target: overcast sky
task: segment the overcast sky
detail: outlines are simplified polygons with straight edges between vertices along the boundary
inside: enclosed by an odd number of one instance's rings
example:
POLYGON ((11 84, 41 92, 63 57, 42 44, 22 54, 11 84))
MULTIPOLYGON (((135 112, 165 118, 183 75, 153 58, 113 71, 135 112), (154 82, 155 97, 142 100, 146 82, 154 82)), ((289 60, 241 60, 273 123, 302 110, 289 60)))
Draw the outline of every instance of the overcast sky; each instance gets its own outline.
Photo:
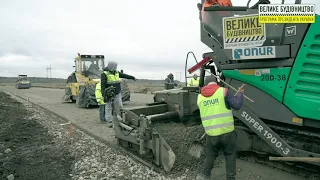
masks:
MULTIPOLYGON (((0 11, 0 76, 17 76, 17 74, 27 74, 31 76, 46 77, 46 66, 52 65, 52 77, 66 78, 73 70, 73 61, 78 52, 82 54, 102 54, 106 56, 106 61, 111 60, 117 61, 121 69, 137 78, 159 79, 165 78, 168 73, 184 72, 184 65, 186 54, 190 50, 195 52, 199 60, 204 52, 211 51, 200 40, 200 33, 197 4, 201 0, 189 0, 185 1, 165 0, 158 1, 142 0, 47 0, 1 0, 0 11)), ((233 0, 233 5, 247 5, 244 0, 233 0)), ((319 4, 318 0, 309 0, 302 3, 319 4)), ((270 0, 274 3, 280 3, 282 0, 270 0)), ((295 0, 285 1, 291 4, 295 0)))

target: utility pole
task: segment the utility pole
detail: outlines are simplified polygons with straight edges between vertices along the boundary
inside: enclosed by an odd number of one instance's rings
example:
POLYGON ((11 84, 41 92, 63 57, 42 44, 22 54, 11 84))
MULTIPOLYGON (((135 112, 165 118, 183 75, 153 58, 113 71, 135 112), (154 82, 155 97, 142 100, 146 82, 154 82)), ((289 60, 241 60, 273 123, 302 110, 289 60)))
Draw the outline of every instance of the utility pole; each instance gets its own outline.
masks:
POLYGON ((50 66, 49 71, 50 69, 50 78, 52 78, 51 74, 52 68, 50 64, 49 68, 50 66))
POLYGON ((47 77, 48 79, 48 74, 50 74, 50 79, 52 76, 51 75, 51 71, 52 69, 51 64, 50 66, 46 68, 47 73, 47 77))
POLYGON ((175 72, 177 77, 177 74, 179 74, 179 79, 180 83, 181 81, 182 72, 175 72))

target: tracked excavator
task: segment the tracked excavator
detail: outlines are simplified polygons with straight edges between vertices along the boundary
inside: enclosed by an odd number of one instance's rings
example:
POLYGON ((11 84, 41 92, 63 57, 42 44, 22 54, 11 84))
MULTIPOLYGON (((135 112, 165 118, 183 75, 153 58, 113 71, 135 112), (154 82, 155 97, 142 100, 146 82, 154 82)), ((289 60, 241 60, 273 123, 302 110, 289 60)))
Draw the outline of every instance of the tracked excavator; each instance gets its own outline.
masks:
MULTIPOLYGON (((154 125, 158 123, 164 123, 171 121, 188 125, 199 125, 201 121, 197 104, 197 97, 204 84, 204 78, 208 71, 215 76, 217 71, 222 73, 221 79, 233 87, 239 87, 246 83, 245 95, 252 100, 244 99, 243 107, 239 110, 233 110, 237 135, 237 151, 253 151, 281 157, 320 157, 320 19, 319 15, 315 16, 315 24, 258 24, 258 5, 271 3, 267 1, 260 1, 251 7, 205 7, 202 13, 203 0, 198 5, 200 19, 201 41, 213 50, 212 52, 204 53, 203 58, 211 58, 208 62, 202 65, 200 69, 200 87, 184 87, 179 89, 156 91, 154 97, 154 102, 142 107, 126 108, 121 110, 120 116, 115 116, 114 127, 118 145, 135 154, 138 158, 151 160, 153 165, 159 166, 169 173, 175 165, 177 159, 175 151, 164 137, 157 130, 154 125)), ((320 162, 306 162, 310 165, 320 166, 320 162)), ((223 83, 221 85, 235 92, 223 83)))
MULTIPOLYGON (((79 107, 86 108, 91 106, 97 106, 98 104, 95 97, 95 88, 96 84, 100 82, 100 77, 103 70, 105 66, 104 59, 104 55, 82 55, 78 54, 74 61, 75 63, 75 71, 70 74, 68 78, 64 96, 62 97, 63 101, 70 102, 75 102, 79 107)), ((121 84, 122 102, 130 101, 130 91, 128 87, 127 82, 121 79, 121 84)))

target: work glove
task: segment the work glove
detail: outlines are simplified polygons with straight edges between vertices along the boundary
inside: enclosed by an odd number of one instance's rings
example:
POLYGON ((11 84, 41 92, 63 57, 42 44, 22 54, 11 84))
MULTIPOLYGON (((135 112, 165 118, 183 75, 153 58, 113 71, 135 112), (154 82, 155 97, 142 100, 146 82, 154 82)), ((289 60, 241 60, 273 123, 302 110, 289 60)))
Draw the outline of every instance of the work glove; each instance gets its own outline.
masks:
POLYGON ((104 96, 104 102, 108 102, 113 98, 115 97, 115 89, 112 85, 111 87, 109 87, 106 89, 105 89, 104 93, 105 91, 104 96))
POLYGON ((244 93, 244 89, 245 91, 244 86, 242 86, 238 88, 238 92, 243 93, 244 93))

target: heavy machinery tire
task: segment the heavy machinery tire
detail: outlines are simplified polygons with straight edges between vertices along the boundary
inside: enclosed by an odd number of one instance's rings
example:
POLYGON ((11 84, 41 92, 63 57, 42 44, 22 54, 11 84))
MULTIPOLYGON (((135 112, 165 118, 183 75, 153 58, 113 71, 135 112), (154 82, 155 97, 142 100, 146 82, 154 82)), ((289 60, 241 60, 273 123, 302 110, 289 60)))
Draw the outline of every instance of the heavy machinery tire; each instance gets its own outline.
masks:
POLYGON ((85 86, 80 86, 79 92, 76 102, 77 106, 83 108, 88 108, 90 106, 89 101, 90 103, 89 98, 90 95, 89 94, 90 88, 89 88, 85 86))

